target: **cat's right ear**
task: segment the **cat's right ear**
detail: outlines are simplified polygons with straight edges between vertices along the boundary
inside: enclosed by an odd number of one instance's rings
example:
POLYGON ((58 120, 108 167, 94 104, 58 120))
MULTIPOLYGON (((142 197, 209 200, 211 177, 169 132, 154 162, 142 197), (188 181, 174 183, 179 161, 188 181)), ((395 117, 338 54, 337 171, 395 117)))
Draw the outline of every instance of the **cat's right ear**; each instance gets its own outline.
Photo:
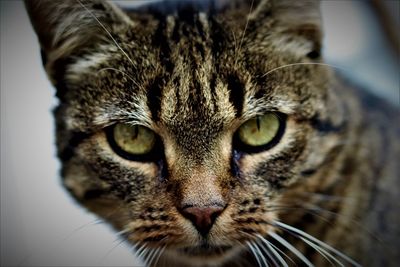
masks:
POLYGON ((44 64, 50 78, 54 78, 52 74, 53 63, 60 59, 64 59, 82 49, 101 41, 110 41, 111 26, 127 24, 132 23, 128 16, 120 9, 111 3, 99 0, 25 0, 25 5, 32 24, 40 43, 44 64))
POLYGON ((319 58, 321 50, 323 32, 322 31, 322 25, 320 7, 320 0, 303 0, 299 1, 293 0, 260 0, 259 4, 250 16, 257 26, 256 32, 265 36, 272 35, 276 46, 283 50, 295 52, 313 59, 319 58))

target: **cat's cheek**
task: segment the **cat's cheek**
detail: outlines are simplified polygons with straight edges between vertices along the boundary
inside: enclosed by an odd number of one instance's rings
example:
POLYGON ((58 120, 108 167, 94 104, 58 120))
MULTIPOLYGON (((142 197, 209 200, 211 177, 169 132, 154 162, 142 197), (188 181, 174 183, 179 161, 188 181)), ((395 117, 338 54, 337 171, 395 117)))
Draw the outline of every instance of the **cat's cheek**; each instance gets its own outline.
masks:
POLYGON ((76 158, 69 163, 65 164, 63 178, 63 184, 74 197, 79 200, 84 200, 87 196, 88 192, 96 190, 97 192, 102 191, 107 191, 109 188, 109 184, 101 180, 96 178, 96 175, 91 174, 86 168, 78 163, 76 158))

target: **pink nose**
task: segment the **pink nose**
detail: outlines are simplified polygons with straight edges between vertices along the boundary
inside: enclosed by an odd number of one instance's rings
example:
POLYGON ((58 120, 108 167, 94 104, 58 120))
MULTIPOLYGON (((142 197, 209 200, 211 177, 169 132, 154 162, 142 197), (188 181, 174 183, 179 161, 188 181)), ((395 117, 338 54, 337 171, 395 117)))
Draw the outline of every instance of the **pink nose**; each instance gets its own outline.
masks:
POLYGON ((216 219, 222 212, 224 208, 219 206, 213 205, 215 206, 198 207, 194 206, 183 208, 181 211, 182 215, 188 219, 189 219, 199 232, 201 235, 206 236, 210 230, 216 219))

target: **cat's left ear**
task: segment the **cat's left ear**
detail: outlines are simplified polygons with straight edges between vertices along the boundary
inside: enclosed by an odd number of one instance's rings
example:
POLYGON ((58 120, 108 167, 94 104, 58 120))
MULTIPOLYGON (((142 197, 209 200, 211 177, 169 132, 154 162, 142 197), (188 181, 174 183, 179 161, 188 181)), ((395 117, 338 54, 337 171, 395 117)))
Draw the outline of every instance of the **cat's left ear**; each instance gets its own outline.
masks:
POLYGON ((258 4, 250 15, 250 19, 255 25, 258 34, 271 36, 271 40, 282 50, 289 50, 314 59, 320 57, 322 42, 322 25, 320 9, 320 4, 318 0, 303 0, 299 1, 293 0, 260 0, 258 4))
POLYGON ((132 23, 128 16, 116 6, 111 3, 99 0, 25 0, 25 5, 33 27, 38 37, 41 47, 45 65, 50 77, 54 78, 52 74, 53 63, 58 60, 67 58, 73 54, 83 50, 100 42, 110 42, 112 32, 114 27, 132 23))

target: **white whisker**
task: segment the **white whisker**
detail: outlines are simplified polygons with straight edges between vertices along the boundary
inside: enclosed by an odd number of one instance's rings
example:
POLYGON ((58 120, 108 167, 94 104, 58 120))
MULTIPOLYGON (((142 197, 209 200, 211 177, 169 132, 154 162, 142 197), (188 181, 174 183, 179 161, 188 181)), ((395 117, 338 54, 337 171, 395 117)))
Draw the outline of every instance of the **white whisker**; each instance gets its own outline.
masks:
POLYGON ((273 250, 281 254, 294 264, 296 264, 292 258, 290 257, 284 252, 272 243, 270 241, 269 243, 273 250))
POLYGON ((155 258, 154 262, 154 266, 157 266, 157 264, 160 258, 165 250, 167 246, 168 245, 164 245, 160 250, 158 254, 155 258))
POLYGON ((151 262, 153 261, 154 257, 160 248, 155 249, 149 248, 149 252, 145 259, 144 260, 144 261, 146 265, 147 266, 151 266, 151 262))
POLYGON ((97 225, 101 223, 104 223, 104 221, 100 219, 95 219, 97 220, 91 221, 89 222, 83 225, 82 225, 75 229, 63 238, 62 240, 64 240, 64 241, 70 238, 70 237, 78 232, 83 229, 89 226, 92 226, 97 225))
MULTIPOLYGON (((268 267, 269 266, 268 261, 264 256, 262 252, 259 247, 259 244, 256 242, 254 242, 253 245, 261 259, 264 265, 264 266, 268 267)), ((270 257, 269 253, 266 253, 268 257, 270 257)), ((263 251, 265 251, 264 248, 263 251)))
POLYGON ((275 233, 272 232, 268 234, 288 249, 294 254, 309 267, 314 267, 314 265, 299 251, 288 242, 284 239, 275 233))
POLYGON ((261 76, 261 78, 264 77, 277 70, 292 66, 303 65, 317 65, 326 66, 339 69, 342 70, 346 71, 348 70, 342 67, 330 64, 325 63, 311 62, 300 62, 298 63, 294 63, 280 66, 273 69, 267 72, 261 76))
POLYGON ((332 259, 341 266, 344 267, 344 265, 331 254, 327 251, 322 248, 316 244, 302 237, 296 235, 296 236, 315 250, 321 255, 333 266, 335 266, 333 262, 329 259, 332 259))
POLYGON ((132 230, 128 228, 125 229, 120 231, 115 234, 119 235, 117 236, 124 237, 125 234, 130 232, 132 230))
POLYGON ((261 249, 267 256, 272 262, 273 266, 278 266, 278 265, 274 257, 271 253, 268 246, 266 247, 265 248, 264 243, 257 243, 261 249))
POLYGON ((278 266, 277 262, 275 261, 274 257, 271 256, 269 252, 273 253, 273 254, 275 257, 281 264, 281 266, 288 267, 287 263, 286 262, 272 246, 273 245, 262 236, 258 234, 257 236, 261 241, 262 242, 267 246, 267 249, 265 251, 269 256, 276 266, 278 266))
MULTIPOLYGON (((237 63, 238 57, 238 55, 236 55, 240 52, 242 45, 247 29, 250 18, 251 13, 253 8, 254 0, 252 0, 248 16, 247 17, 247 18, 244 30, 242 34, 240 42, 238 48, 235 52, 236 53, 235 64, 235 68, 237 63)), ((235 46, 236 48, 236 43, 235 46)))
POLYGON ((143 253, 146 249, 146 245, 144 244, 142 245, 136 250, 135 255, 137 258, 141 258, 141 257, 143 253))
POLYGON ((305 207, 303 208, 308 209, 316 212, 323 213, 324 213, 335 216, 342 220, 346 220, 350 222, 355 224, 358 227, 367 233, 372 237, 374 238, 383 245, 385 244, 383 240, 381 239, 375 234, 368 229, 358 221, 352 218, 339 213, 328 210, 320 207, 316 205, 311 204, 307 204, 308 207, 309 205, 309 208, 305 207))
POLYGON ((280 205, 276 205, 274 206, 268 206, 272 208, 268 208, 267 210, 268 212, 277 211, 281 211, 286 210, 284 211, 293 210, 306 210, 304 211, 312 215, 319 218, 327 223, 332 225, 332 222, 327 218, 321 215, 316 211, 312 209, 307 208, 298 206, 291 206, 280 205))
POLYGON ((159 252, 163 249, 160 247, 154 250, 156 251, 153 253, 153 255, 149 261, 149 266, 152 266, 153 263, 159 254, 159 252))
POLYGON ((108 251, 100 260, 100 262, 103 262, 113 251, 125 241, 123 238, 122 240, 121 240, 108 251))
POLYGON ((146 262, 148 255, 149 257, 149 253, 153 251, 149 248, 145 248, 142 252, 141 254, 143 254, 138 257, 144 262, 145 266, 148 266, 147 261, 146 262))
POLYGON ((355 201, 355 198, 353 197, 347 197, 332 195, 324 194, 320 193, 308 192, 301 192, 302 195, 311 196, 318 198, 319 200, 326 201, 342 202, 343 201, 355 201))
POLYGON ((135 244, 136 243, 130 243, 130 244, 134 251, 135 252, 133 252, 135 256, 136 254, 137 248, 139 245, 139 243, 135 244))
POLYGON ((342 253, 336 249, 314 237, 296 228, 278 221, 275 221, 275 225, 276 225, 284 229, 286 229, 296 233, 302 236, 328 250, 336 254, 349 263, 355 266, 361 267, 361 265, 356 262, 352 259, 346 255, 342 253))
POLYGON ((262 267, 262 265, 258 255, 253 246, 251 242, 249 241, 246 242, 251 251, 255 258, 259 267, 262 267))
POLYGON ((141 86, 129 75, 123 71, 115 68, 109 67, 105 67, 107 68, 103 68, 97 71, 97 73, 102 72, 100 71, 111 70, 116 71, 122 73, 124 75, 130 80, 139 88, 141 88, 141 86))
POLYGON ((80 0, 76 0, 99 24, 109 36, 115 44, 121 51, 124 55, 130 62, 132 65, 133 67, 134 65, 134 64, 132 60, 131 60, 127 54, 120 46, 111 34, 107 29, 93 13, 93 12, 90 11, 80 0))

